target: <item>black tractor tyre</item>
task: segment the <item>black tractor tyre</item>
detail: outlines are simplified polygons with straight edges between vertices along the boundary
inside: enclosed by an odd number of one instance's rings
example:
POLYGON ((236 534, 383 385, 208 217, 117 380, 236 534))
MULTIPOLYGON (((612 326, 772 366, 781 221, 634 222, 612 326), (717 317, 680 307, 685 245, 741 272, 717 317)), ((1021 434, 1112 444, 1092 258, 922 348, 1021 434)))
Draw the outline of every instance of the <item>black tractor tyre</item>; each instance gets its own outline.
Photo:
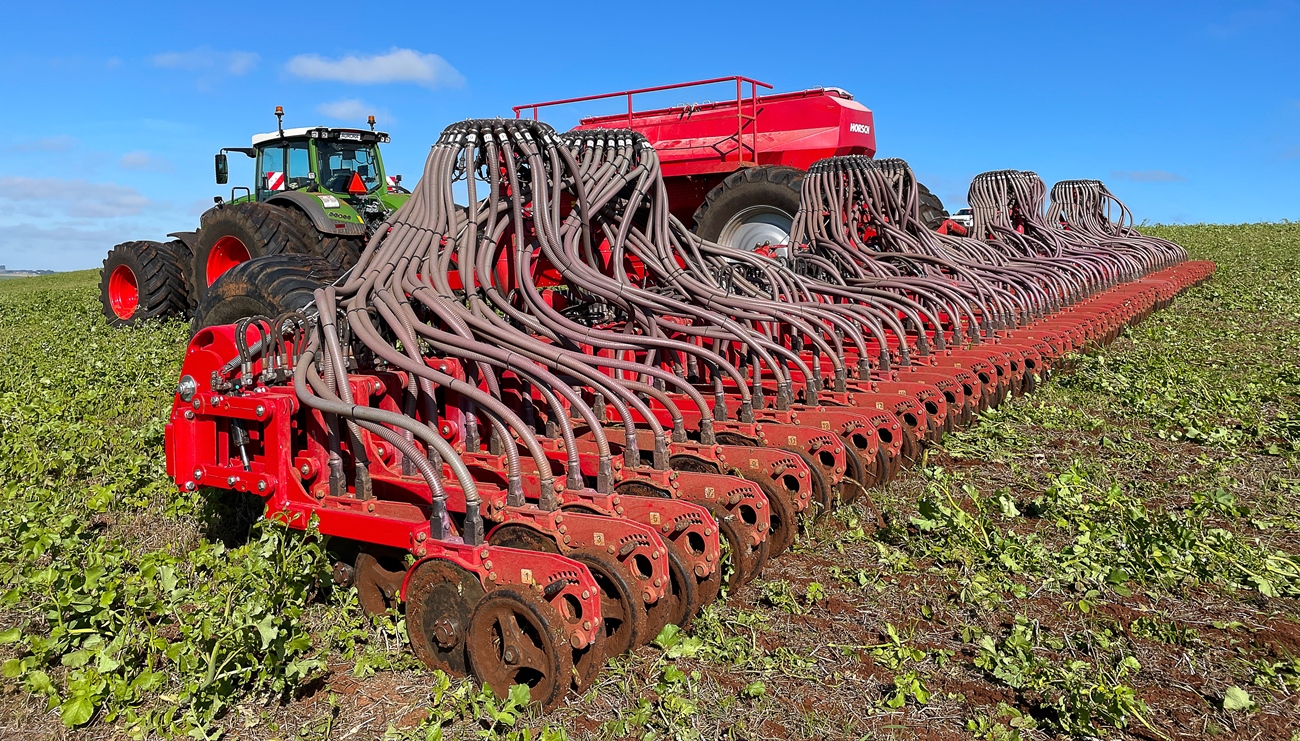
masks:
POLYGON ((782 212, 792 220, 797 214, 800 206, 802 185, 806 171, 788 166, 760 166, 743 168, 731 174, 706 194, 705 200, 695 211, 693 217, 695 233, 705 240, 718 242, 730 221, 747 210, 763 206, 782 212))
POLYGON ((292 207, 283 207, 286 218, 290 219, 304 236, 310 247, 308 251, 326 259, 343 271, 355 265, 366 244, 365 238, 358 236, 344 236, 325 233, 319 230, 306 214, 292 207))
POLYGON ((111 326, 120 327, 135 325, 147 320, 162 319, 184 313, 187 307, 185 284, 176 247, 177 242, 131 241, 119 244, 110 250, 103 263, 100 285, 103 313, 111 326))
POLYGON ((225 205, 210 209, 203 215, 186 279, 191 306, 199 305, 211 286, 222 274, 240 262, 276 254, 314 254, 315 236, 304 233, 293 212, 285 208, 261 203, 248 202, 225 205))
POLYGON ((931 231, 936 231, 950 215, 944 208, 942 201, 925 186, 918 182, 918 206, 922 223, 931 231))
POLYGON ((249 316, 262 315, 274 318, 286 312, 300 310, 312 303, 314 290, 336 281, 340 273, 332 263, 315 255, 277 254, 253 259, 234 266, 221 275, 205 294, 195 311, 191 326, 193 334, 208 326, 230 324, 249 316))

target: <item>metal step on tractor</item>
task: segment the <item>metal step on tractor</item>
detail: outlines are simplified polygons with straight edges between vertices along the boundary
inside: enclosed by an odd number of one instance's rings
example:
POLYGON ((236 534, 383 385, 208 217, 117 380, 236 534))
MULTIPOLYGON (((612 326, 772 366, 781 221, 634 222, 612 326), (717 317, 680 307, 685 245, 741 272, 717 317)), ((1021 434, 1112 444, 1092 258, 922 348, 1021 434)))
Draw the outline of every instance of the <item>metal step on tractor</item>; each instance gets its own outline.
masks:
POLYGON ((355 263, 373 230, 410 197, 399 176, 386 174, 378 145, 391 141, 387 133, 374 130, 374 116, 369 116, 369 129, 317 127, 283 128, 283 107, 276 106, 277 131, 252 136, 251 147, 224 147, 215 157, 216 182, 223 186, 229 179, 228 152, 255 159, 254 187, 233 186, 228 200, 218 196, 215 205, 202 214, 197 231, 169 233, 170 241, 128 241, 111 248, 102 266, 101 298, 106 319, 115 326, 131 325, 145 320, 179 316, 196 318, 195 327, 235 321, 246 314, 259 290, 273 289, 274 276, 263 276, 252 283, 231 280, 215 285, 231 268, 257 258, 280 255, 319 282, 329 282, 355 263))

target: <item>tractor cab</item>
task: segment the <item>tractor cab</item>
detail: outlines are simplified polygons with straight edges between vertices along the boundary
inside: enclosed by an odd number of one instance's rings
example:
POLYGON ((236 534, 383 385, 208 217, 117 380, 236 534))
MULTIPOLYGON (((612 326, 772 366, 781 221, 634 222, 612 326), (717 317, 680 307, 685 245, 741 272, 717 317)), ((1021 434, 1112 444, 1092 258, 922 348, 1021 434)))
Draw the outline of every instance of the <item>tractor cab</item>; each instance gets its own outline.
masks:
POLYGON ((389 192, 398 192, 396 179, 391 183, 386 180, 377 144, 390 141, 386 133, 361 130, 316 127, 290 129, 253 136, 252 142, 256 160, 255 198, 263 202, 279 192, 290 190, 328 193, 346 197, 366 196, 389 192))
MULTIPOLYGON (((341 201, 360 214, 383 215, 400 206, 409 192, 401 186, 401 176, 388 176, 385 172, 378 144, 390 142, 389 134, 374 129, 374 117, 370 116, 368 129, 317 127, 285 128, 278 126, 276 131, 252 136, 251 147, 224 147, 216 156, 216 182, 223 185, 230 179, 227 152, 241 153, 257 161, 253 188, 239 187, 232 189, 231 201, 268 202, 284 194, 297 192, 315 194, 331 209, 334 201, 341 201), (245 196, 237 198, 236 191, 245 190, 245 196)), ((276 107, 277 122, 282 122, 283 109, 276 107)))

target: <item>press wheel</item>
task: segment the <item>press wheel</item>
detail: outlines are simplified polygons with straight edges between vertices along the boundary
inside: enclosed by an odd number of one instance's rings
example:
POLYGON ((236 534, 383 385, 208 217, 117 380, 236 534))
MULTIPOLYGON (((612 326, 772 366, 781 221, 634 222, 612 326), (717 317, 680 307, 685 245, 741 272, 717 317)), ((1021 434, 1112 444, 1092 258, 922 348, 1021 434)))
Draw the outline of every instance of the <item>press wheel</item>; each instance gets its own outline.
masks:
POLYGON ((820 521, 832 508, 834 497, 832 490, 819 463, 812 458, 807 452, 792 447, 780 446, 782 450, 799 456, 807 466, 811 479, 813 502, 819 507, 814 513, 814 519, 820 521))
POLYGON ((469 665, 475 677, 504 699, 514 684, 529 686, 531 701, 548 712, 559 705, 570 686, 573 674, 572 656, 564 635, 564 621, 552 606, 531 592, 511 586, 496 588, 483 597, 473 611, 466 640, 469 665))
POLYGON ((565 555, 584 564, 591 573, 600 591, 600 603, 606 655, 612 656, 624 653, 649 641, 652 636, 647 636, 647 615, 645 606, 623 568, 614 558, 605 551, 597 548, 583 548, 565 555))
POLYGON ((713 513, 719 527, 719 532, 727 548, 726 556, 719 570, 723 572, 722 580, 732 596, 737 595, 741 587, 756 578, 766 560, 769 546, 766 538, 757 546, 748 545, 745 531, 737 525, 735 516, 720 509, 713 513))
POLYGON ((850 440, 845 439, 846 451, 846 473, 839 486, 835 502, 836 506, 847 506, 855 502, 867 486, 868 478, 857 447, 850 440))
POLYGON ((665 541, 668 549, 668 560, 670 580, 670 587, 661 602, 667 601, 667 624, 674 624, 684 629, 688 628, 702 604, 699 598, 699 590, 694 575, 687 565, 689 561, 680 554, 677 545, 670 541, 665 541))
POLYGON ((764 477, 760 474, 752 474, 752 478, 741 473, 744 478, 759 486, 768 500, 769 527, 767 537, 769 544, 769 557, 774 557, 786 551, 794 543, 798 526, 793 500, 788 493, 778 490, 771 480, 764 477))

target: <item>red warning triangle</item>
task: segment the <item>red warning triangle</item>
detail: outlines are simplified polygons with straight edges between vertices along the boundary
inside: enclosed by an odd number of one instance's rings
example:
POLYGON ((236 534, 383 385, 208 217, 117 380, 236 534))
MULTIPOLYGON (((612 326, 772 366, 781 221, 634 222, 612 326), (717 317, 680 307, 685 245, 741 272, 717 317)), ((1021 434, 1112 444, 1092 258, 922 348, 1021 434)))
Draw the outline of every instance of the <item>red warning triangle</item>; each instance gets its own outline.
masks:
POLYGON ((358 173, 354 172, 351 180, 346 191, 350 194, 357 195, 364 194, 369 190, 358 173))

